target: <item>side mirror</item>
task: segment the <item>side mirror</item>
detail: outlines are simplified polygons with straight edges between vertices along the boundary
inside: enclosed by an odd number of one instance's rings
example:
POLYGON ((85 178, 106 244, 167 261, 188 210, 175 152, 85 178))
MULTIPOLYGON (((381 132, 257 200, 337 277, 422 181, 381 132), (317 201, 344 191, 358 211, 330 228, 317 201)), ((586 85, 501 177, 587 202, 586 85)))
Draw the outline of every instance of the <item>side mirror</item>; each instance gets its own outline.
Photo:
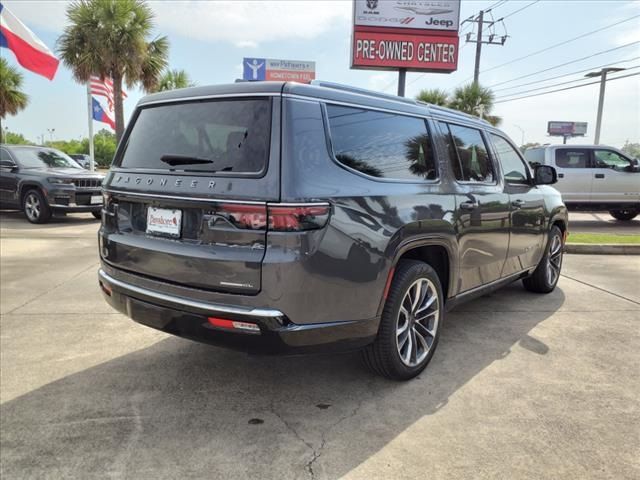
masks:
POLYGON ((537 185, 551 185, 557 183, 557 173, 555 168, 551 166, 545 165, 537 165, 534 169, 534 183, 537 185))
POLYGON ((13 171, 17 169, 17 166, 13 161, 9 160, 0 160, 0 168, 4 171, 13 171))

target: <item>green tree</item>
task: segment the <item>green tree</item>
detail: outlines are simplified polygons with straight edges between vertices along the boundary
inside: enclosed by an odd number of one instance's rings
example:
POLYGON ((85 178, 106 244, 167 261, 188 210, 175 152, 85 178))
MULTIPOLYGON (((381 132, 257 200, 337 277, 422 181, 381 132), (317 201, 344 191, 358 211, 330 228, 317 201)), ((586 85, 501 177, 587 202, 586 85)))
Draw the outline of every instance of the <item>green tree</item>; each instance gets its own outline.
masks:
MULTIPOLYGON (((98 166, 105 168, 109 168, 112 162, 116 150, 117 144, 116 135, 107 129, 102 129, 94 135, 94 147, 95 161, 98 166)), ((87 141, 87 152, 88 150, 88 138, 87 141)))
POLYGON ((4 132, 3 142, 7 144, 16 145, 29 145, 34 143, 27 139, 21 134, 16 133, 8 131, 4 132))
POLYGON ((0 144, 3 140, 2 138, 3 132, 2 125, 2 121, 7 114, 14 115, 27 106, 28 102, 28 97, 25 93, 21 91, 23 80, 23 76, 14 68, 9 65, 5 58, 0 57, 0 144))
POLYGON ((119 141, 124 130, 124 120, 122 90, 123 82, 130 88, 140 83, 145 91, 150 91, 157 83, 160 75, 167 65, 168 49, 168 41, 165 36, 149 41, 154 17, 152 10, 143 0, 76 0, 70 4, 67 10, 68 25, 58 40, 57 48, 64 64, 72 70, 76 80, 82 83, 88 82, 91 75, 96 75, 102 78, 111 77, 113 81, 116 137, 119 141))
POLYGON ((449 105, 452 108, 474 116, 478 116, 483 118, 496 127, 501 123, 502 119, 499 117, 491 115, 494 105, 494 94, 490 89, 483 87, 476 83, 472 83, 455 89, 449 105))
POLYGON ((627 139, 624 145, 621 149, 622 151, 633 158, 636 158, 640 159, 640 143, 634 142, 636 143, 629 142, 627 139))
POLYGON ((157 84, 150 90, 153 92, 158 92, 195 86, 195 84, 190 78, 187 72, 184 70, 172 69, 174 70, 166 70, 159 79, 157 84))
POLYGON ((416 101, 417 100, 435 105, 444 106, 449 106, 449 94, 444 90, 437 88, 431 89, 422 89, 416 97, 416 101))

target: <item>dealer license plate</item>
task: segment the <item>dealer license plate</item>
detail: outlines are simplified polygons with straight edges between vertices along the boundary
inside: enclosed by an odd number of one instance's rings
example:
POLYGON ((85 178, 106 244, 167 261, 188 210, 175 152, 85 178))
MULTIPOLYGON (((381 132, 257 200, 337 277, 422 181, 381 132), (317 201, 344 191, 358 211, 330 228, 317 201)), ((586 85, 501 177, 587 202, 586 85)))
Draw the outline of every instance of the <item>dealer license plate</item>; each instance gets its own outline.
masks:
POLYGON ((147 215, 147 225, 146 232, 152 234, 166 235, 172 237, 180 237, 182 212, 183 211, 175 209, 165 209, 153 207, 149 207, 147 215))

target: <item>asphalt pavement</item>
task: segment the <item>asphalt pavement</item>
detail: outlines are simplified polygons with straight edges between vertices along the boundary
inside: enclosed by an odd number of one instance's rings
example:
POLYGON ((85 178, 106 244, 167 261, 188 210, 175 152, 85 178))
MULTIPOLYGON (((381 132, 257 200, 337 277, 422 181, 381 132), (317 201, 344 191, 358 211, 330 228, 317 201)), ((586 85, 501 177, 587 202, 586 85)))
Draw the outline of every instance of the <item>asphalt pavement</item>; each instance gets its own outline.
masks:
POLYGON ((0 475, 3 480, 30 478, 127 478, 142 479, 187 478, 334 479, 497 478, 640 479, 640 256, 565 256, 564 273, 556 290, 547 296, 528 293, 517 283, 458 308, 448 315, 438 349, 428 369, 412 382, 400 383, 377 378, 366 371, 355 354, 302 357, 270 357, 250 356, 180 339, 140 326, 112 310, 102 299, 97 283, 97 223, 90 215, 68 216, 40 228, 26 223, 19 214, 0 211, 0 475))

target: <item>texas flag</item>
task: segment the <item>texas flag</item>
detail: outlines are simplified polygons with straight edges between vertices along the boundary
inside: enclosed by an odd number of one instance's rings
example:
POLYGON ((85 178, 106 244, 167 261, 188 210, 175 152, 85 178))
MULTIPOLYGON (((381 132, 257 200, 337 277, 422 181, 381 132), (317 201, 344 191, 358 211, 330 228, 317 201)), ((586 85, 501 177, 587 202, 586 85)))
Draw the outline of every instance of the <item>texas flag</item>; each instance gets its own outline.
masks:
POLYGON ((13 52, 19 64, 31 71, 52 80, 55 75, 59 61, 39 38, 17 18, 9 11, 7 7, 0 3, 0 47, 8 48, 13 52))
POLYGON ((116 128, 115 123, 113 119, 108 115, 98 101, 92 96, 92 103, 93 119, 100 122, 107 123, 114 131, 116 128))

